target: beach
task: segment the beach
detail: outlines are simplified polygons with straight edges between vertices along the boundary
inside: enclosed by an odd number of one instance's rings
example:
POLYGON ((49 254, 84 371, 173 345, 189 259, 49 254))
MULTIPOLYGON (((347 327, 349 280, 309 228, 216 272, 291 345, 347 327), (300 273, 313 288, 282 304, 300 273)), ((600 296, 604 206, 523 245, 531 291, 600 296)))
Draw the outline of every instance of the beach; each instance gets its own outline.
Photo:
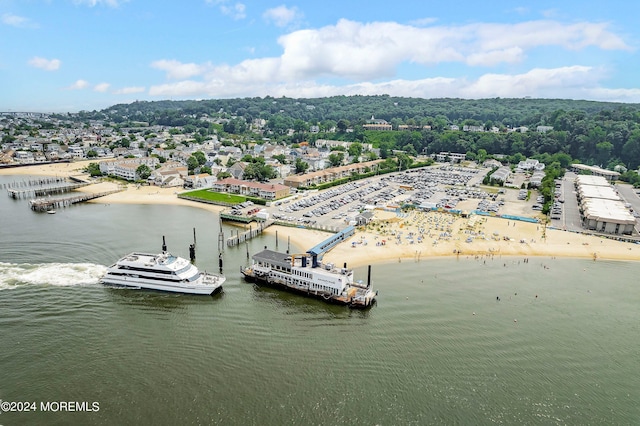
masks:
MULTIPOLYGON (((554 257, 640 261, 640 245, 601 237, 546 228, 543 224, 512 220, 496 217, 472 215, 464 217, 443 212, 417 212, 399 213, 377 210, 373 220, 367 225, 357 229, 355 234, 325 254, 323 261, 341 264, 346 261, 351 267, 390 262, 418 262, 435 257, 509 257, 554 257)), ((176 196, 183 188, 165 188, 132 184, 121 186, 112 182, 100 182, 81 189, 86 192, 103 192, 121 188, 123 190, 91 201, 100 204, 157 204, 190 206, 216 212, 223 210, 220 206, 183 200, 176 196)), ((94 160, 78 162, 29 166, 0 170, 0 174, 22 176, 76 176, 89 177, 81 171, 94 160)), ((306 250, 329 237, 330 233, 314 230, 274 225, 266 229, 263 233, 275 237, 276 231, 280 242, 290 240, 293 245, 306 250)))
MULTIPOLYGON (((96 193, 119 190, 121 191, 89 201, 98 204, 150 204, 181 205, 199 208, 214 212, 221 212, 224 207, 203 203, 198 203, 178 198, 177 193, 183 192, 183 188, 164 188, 156 186, 139 185, 132 183, 121 185, 117 183, 108 181, 97 183, 81 188, 79 192, 96 193)), ((95 163, 95 160, 85 160, 71 163, 62 163, 38 165, 0 169, 0 175, 14 175, 18 177, 16 181, 22 178, 42 176, 69 177, 75 177, 85 180, 90 180, 89 175, 83 171, 90 163, 95 163)))

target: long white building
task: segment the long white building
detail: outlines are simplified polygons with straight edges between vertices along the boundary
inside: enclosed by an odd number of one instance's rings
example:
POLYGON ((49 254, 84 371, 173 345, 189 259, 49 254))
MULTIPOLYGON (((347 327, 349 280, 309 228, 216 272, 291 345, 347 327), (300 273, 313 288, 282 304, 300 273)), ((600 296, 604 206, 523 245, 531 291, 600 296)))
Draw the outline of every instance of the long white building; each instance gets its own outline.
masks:
POLYGON ((636 220, 625 206, 622 200, 604 176, 581 175, 576 178, 575 184, 578 200, 582 216, 583 226, 587 229, 610 234, 632 234, 636 224, 636 220))

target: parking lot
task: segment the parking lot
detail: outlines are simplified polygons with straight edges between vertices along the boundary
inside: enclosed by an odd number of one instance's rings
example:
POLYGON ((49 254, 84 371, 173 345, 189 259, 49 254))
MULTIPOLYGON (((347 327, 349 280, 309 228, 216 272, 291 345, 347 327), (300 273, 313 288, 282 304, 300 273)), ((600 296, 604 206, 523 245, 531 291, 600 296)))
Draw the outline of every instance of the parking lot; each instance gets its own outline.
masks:
MULTIPOLYGON (((515 189, 492 187, 483 187, 481 183, 489 169, 462 167, 446 165, 439 167, 431 167, 411 170, 364 179, 320 191, 302 191, 287 198, 272 203, 263 209, 271 218, 294 224, 311 226, 328 229, 339 229, 356 220, 356 216, 363 211, 379 208, 396 208, 406 204, 410 204, 424 209, 441 208, 465 211, 478 210, 490 213, 535 216, 536 212, 531 208, 536 200, 517 199, 520 191, 515 189)), ((256 214, 256 206, 251 205, 241 209, 236 209, 236 214, 256 214)))

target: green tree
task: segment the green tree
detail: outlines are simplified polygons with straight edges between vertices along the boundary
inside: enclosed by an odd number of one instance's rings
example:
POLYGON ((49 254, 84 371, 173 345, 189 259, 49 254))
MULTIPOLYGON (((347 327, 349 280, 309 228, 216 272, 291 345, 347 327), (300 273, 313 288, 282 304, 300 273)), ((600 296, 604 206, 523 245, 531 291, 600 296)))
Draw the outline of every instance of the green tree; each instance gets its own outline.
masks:
POLYGON ((397 154, 398 166, 399 170, 405 170, 409 168, 413 162, 413 159, 408 155, 404 153, 399 153, 397 154))
POLYGON ((187 161, 187 165, 189 172, 193 172, 199 165, 198 159, 194 156, 193 155, 189 157, 187 161))
POLYGON ((631 170, 637 168, 640 163, 640 130, 634 130, 631 134, 627 142, 623 146, 622 150, 623 158, 631 170))
POLYGON ((477 153, 477 162, 480 164, 484 163, 487 157, 487 151, 484 149, 479 149, 477 153))
POLYGON ((265 181, 276 177, 277 173, 273 167, 259 162, 249 163, 244 170, 243 174, 243 178, 247 180, 252 180, 265 181))
POLYGON ((87 158, 96 158, 98 155, 96 151, 94 150, 89 150, 87 153, 87 158))
POLYGON ((610 159, 613 148, 613 144, 607 141, 600 142, 596 143, 595 148, 596 153, 595 158, 596 162, 600 164, 604 164, 610 159))
POLYGON ((152 171, 151 170, 146 164, 141 164, 136 170, 136 175, 142 180, 147 180, 150 176, 152 171))
POLYGON ((349 123, 348 120, 342 119, 341 119, 337 122, 336 126, 339 133, 345 133, 348 127, 349 127, 349 123))
POLYGON ((335 167, 341 165, 344 159, 344 154, 341 152, 334 152, 328 156, 328 160, 332 167, 335 167))
POLYGON ((87 167, 86 171, 93 177, 102 176, 102 172, 100 170, 99 163, 95 163, 91 162, 87 167))
POLYGON ((348 152, 350 156, 352 156, 356 158, 360 156, 362 154, 363 150, 363 146, 362 144, 358 142, 354 142, 349 145, 348 152))
POLYGON ((298 157, 295 162, 295 173, 297 174, 301 174, 305 172, 309 168, 309 164, 298 157))
POLYGON ((277 155, 273 155, 272 158, 278 161, 282 164, 287 164, 286 157, 284 154, 275 154, 277 155))

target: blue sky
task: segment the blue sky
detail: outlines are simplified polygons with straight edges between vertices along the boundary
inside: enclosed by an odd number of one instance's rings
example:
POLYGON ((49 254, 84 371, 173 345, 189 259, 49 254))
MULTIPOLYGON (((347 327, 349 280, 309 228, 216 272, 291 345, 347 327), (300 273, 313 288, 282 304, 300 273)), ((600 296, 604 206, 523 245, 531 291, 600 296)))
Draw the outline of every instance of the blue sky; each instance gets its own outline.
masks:
POLYGON ((384 94, 427 98, 442 97, 471 98, 514 97, 566 98, 640 103, 639 16, 640 2, 623 0, 600 1, 465 1, 435 2, 398 0, 357 2, 329 0, 296 2, 229 0, 150 1, 146 0, 0 0, 0 111, 73 112, 106 108, 114 104, 143 100, 229 98, 263 96, 314 97, 361 94, 384 94))

